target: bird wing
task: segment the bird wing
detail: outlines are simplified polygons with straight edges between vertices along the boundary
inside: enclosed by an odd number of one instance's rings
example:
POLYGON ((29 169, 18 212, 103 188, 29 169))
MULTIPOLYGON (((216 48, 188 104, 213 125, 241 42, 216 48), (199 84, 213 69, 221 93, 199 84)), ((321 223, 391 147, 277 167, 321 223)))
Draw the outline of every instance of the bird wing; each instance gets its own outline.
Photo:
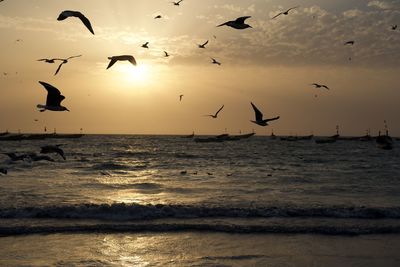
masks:
POLYGON ((251 104, 254 110, 255 114, 256 121, 262 121, 263 115, 259 109, 251 102, 251 104))
MULTIPOLYGON (((135 58, 132 56, 130 56, 128 60, 130 63, 136 66, 137 63, 136 62, 135 58)), ((111 62, 110 63, 111 65, 111 62)))
POLYGON ((63 61, 58 67, 54 75, 57 75, 61 68, 64 63, 63 61))
POLYGON ((46 61, 50 59, 48 59, 39 59, 36 61, 46 61))
POLYGON ((279 16, 283 14, 283 12, 281 12, 279 13, 270 19, 274 19, 279 16))
POLYGON ((267 122, 277 120, 281 117, 279 116, 276 117, 263 120, 265 122, 267 122))
POLYGON ((46 101, 46 105, 49 106, 59 106, 63 99, 64 101, 65 97, 61 95, 61 92, 55 87, 47 83, 40 81, 39 82, 47 91, 48 92, 46 101))
POLYGON ((230 21, 226 22, 216 26, 216 27, 220 27, 228 24, 229 22, 230 21))
POLYGON ((236 22, 242 24, 244 23, 246 19, 251 18, 251 16, 242 16, 244 17, 240 17, 236 19, 236 22))
POLYGON ((90 22, 88 18, 85 17, 82 13, 78 12, 77 11, 76 15, 82 22, 93 35, 95 34, 92 27, 90 22))
POLYGON ((66 59, 67 60, 74 58, 80 57, 83 55, 78 55, 76 56, 71 56, 66 59))
POLYGON ((224 108, 224 105, 222 105, 222 107, 216 112, 214 116, 216 117, 220 111, 224 108))
POLYGON ((289 12, 291 10, 298 8, 300 6, 296 6, 291 8, 290 8, 285 12, 289 12))
POLYGON ((324 85, 321 86, 329 90, 330 88, 328 86, 324 85))
POLYGON ((116 58, 112 57, 108 59, 110 59, 109 65, 108 63, 107 69, 108 69, 115 64, 118 60, 116 58))
POLYGON ((204 46, 208 44, 209 40, 206 41, 206 42, 201 45, 204 46))

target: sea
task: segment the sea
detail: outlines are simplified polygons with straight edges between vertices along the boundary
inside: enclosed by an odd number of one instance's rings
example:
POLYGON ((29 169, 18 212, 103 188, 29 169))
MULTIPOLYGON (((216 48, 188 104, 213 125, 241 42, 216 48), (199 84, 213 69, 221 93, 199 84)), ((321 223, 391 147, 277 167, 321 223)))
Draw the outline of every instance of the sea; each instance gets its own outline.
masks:
POLYGON ((0 266, 400 266, 400 148, 399 140, 392 150, 384 150, 377 147, 374 141, 339 140, 334 143, 317 144, 314 140, 283 141, 265 136, 259 136, 233 141, 202 143, 181 136, 133 135, 87 135, 76 139, 55 139, 0 142, 0 168, 8 168, 8 175, 0 175, 0 266), (66 161, 56 154, 50 154, 54 162, 25 160, 12 162, 4 153, 38 153, 43 145, 59 145, 65 151, 66 161))

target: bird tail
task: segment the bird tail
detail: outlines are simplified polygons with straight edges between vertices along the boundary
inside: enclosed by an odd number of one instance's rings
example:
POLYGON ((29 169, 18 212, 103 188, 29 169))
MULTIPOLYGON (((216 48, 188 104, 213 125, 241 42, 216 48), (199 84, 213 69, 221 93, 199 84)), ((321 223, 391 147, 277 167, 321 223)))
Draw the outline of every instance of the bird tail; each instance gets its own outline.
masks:
POLYGON ((37 108, 41 109, 45 109, 47 107, 44 105, 39 104, 38 103, 37 108))

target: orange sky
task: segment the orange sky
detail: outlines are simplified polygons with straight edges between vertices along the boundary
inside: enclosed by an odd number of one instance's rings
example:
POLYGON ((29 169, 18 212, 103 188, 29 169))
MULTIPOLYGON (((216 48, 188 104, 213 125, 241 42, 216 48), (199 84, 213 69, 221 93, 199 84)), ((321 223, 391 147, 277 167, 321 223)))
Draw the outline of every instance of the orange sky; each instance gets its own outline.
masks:
POLYGON ((383 127, 383 119, 387 120, 392 135, 400 135, 399 105, 400 93, 398 78, 400 67, 400 30, 391 30, 391 26, 400 22, 398 1, 366 1, 362 0, 318 1, 267 1, 263 0, 245 1, 208 0, 204 1, 184 0, 178 8, 169 1, 153 0, 97 0, 95 6, 92 1, 6 0, 0 3, 0 55, 0 131, 41 132, 46 125, 48 129, 57 128, 57 132, 78 132, 81 127, 86 133, 188 134, 194 131, 199 134, 228 132, 235 133, 255 130, 259 134, 269 134, 273 128, 276 134, 333 134, 338 123, 343 135, 363 135, 369 127, 374 134, 383 127), (58 87, 66 98, 63 103, 71 112, 38 112, 36 106, 45 102, 46 92, 37 81, 44 81, 58 87), (77 18, 71 18, 61 21, 55 20, 62 10, 79 10, 90 19, 96 35, 91 34, 77 18), (280 120, 272 122, 270 126, 261 127, 249 122, 255 117, 249 101, 254 102, 267 117, 281 116, 280 120), (225 27, 215 28, 218 24, 246 15, 253 16, 246 21, 254 28, 240 31, 225 27), (64 65, 57 76, 53 75, 57 65, 38 62, 39 58, 65 57, 83 54, 64 65), (136 57, 139 66, 135 67, 120 61, 107 71, 108 56, 130 54, 136 57), (296 5, 301 6, 287 16, 269 19, 280 11, 296 5), (202 116, 215 112, 223 103, 225 107, 217 120, 202 116), (309 85, 315 82, 327 84, 332 90, 316 89, 309 85), (211 64, 210 56, 222 62, 221 67, 211 64), (199 49, 197 45, 209 39, 206 49, 199 49), (356 40, 353 47, 342 45, 347 40, 356 40), (148 41, 150 49, 139 47, 148 41), (159 20, 153 19, 158 13, 164 17, 159 20), (164 59, 164 50, 172 55, 164 59), (179 94, 184 94, 183 101, 179 101, 179 94))

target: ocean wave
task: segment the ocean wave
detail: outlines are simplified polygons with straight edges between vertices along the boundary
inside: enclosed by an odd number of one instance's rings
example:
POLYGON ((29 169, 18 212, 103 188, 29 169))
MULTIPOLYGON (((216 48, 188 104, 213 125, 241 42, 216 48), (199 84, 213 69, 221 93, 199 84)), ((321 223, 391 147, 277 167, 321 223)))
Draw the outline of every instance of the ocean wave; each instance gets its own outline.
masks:
MULTIPOLYGON (((367 226, 361 227, 357 225, 340 227, 338 226, 310 226, 306 225, 302 226, 290 225, 239 225, 231 224, 197 223, 149 223, 141 224, 137 223, 123 224, 112 223, 114 224, 97 224, 75 225, 52 226, 48 225, 44 226, 0 226, 0 236, 11 236, 18 235, 41 234, 70 233, 113 233, 136 232, 171 232, 194 231, 217 232, 237 234, 312 234, 335 235, 356 235, 379 234, 400 234, 400 226, 367 226)), ((258 257, 255 255, 248 255, 243 258, 258 257)))
POLYGON ((89 168, 92 170, 131 170, 146 169, 148 166, 145 164, 134 164, 130 165, 117 163, 113 162, 106 162, 102 163, 96 164, 89 168))
MULTIPOLYGON (((315 218, 342 218, 365 219, 400 219, 400 207, 387 207, 341 206, 319 207, 294 207, 290 206, 278 207, 252 207, 246 208, 224 207, 197 206, 185 205, 170 205, 164 204, 148 205, 117 203, 113 204, 86 204, 63 206, 29 207, 16 208, 12 207, 8 208, 0 208, 0 218, 6 219, 17 218, 41 218, 62 219, 66 218, 77 219, 121 220, 142 220, 172 218, 268 218, 276 217, 291 218, 302 218, 306 217, 315 218)), ((145 184, 146 189, 149 186, 145 184)))

